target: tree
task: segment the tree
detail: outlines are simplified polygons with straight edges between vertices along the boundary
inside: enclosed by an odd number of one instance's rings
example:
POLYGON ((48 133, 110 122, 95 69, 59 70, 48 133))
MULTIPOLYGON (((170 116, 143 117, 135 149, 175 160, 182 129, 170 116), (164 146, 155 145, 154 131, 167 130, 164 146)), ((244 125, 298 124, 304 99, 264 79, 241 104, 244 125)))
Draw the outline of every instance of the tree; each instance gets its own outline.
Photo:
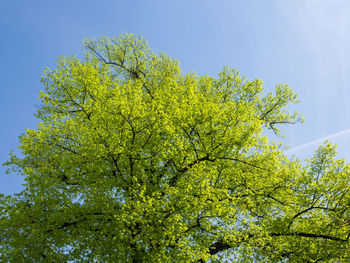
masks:
POLYGON ((45 89, 40 95, 42 105, 35 116, 40 120, 36 129, 28 129, 20 138, 21 157, 12 154, 8 162, 9 170, 26 176, 25 191, 11 196, 1 195, 0 240, 0 257, 3 262, 218 262, 231 259, 237 262, 314 262, 349 259, 350 213, 349 173, 350 166, 342 160, 335 160, 335 147, 325 143, 306 164, 285 155, 283 147, 265 136, 264 128, 280 134, 279 124, 292 123, 301 120, 300 114, 286 111, 286 106, 297 102, 297 97, 287 85, 277 85, 275 92, 263 96, 262 82, 258 80, 248 81, 235 70, 224 68, 217 78, 181 73, 177 61, 162 53, 158 55, 152 52, 143 38, 125 34, 118 38, 102 38, 85 41, 85 58, 59 57, 56 70, 45 70, 42 82, 45 89))

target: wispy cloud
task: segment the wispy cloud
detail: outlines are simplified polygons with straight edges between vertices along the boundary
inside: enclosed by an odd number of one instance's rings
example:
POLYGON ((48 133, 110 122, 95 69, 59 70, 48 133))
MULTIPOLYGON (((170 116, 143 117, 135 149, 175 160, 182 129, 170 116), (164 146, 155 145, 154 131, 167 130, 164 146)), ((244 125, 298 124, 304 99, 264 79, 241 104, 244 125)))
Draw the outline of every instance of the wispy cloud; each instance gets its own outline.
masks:
POLYGON ((292 154, 305 149, 312 146, 323 143, 325 141, 331 140, 337 138, 350 135, 350 129, 346 129, 335 133, 331 134, 321 138, 314 140, 298 146, 291 149, 286 152, 288 154, 292 154))

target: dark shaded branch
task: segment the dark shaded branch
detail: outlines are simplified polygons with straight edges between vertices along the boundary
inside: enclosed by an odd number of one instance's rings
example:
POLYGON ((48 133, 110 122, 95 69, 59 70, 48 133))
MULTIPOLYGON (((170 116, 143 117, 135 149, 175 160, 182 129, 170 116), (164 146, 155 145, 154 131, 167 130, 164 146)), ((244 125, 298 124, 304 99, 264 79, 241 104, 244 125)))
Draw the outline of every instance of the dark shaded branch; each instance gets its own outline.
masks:
POLYGON ((261 120, 265 120, 265 116, 266 117, 274 110, 279 106, 282 106, 284 101, 283 101, 279 98, 277 102, 269 109, 264 113, 262 115, 260 118, 261 120))
POLYGON ((176 183, 179 177, 179 175, 184 173, 194 166, 195 165, 201 162, 205 161, 209 161, 213 162, 216 160, 209 158, 209 155, 207 155, 194 161, 186 165, 185 167, 181 168, 175 176, 171 178, 169 185, 172 186, 174 186, 176 183))
POLYGON ((344 242, 348 242, 349 241, 348 239, 344 239, 329 235, 319 234, 308 233, 300 232, 292 232, 290 233, 271 233, 268 235, 273 236, 295 236, 311 238, 319 238, 328 240, 344 242))
MULTIPOLYGON (((131 75, 134 79, 143 80, 144 77, 145 77, 145 73, 140 70, 139 69, 139 65, 137 64, 135 67, 135 69, 131 68, 127 68, 124 63, 124 61, 121 62, 123 63, 120 63, 113 61, 112 62, 110 58, 109 57, 107 61, 102 55, 97 52, 95 48, 91 45, 88 45, 87 48, 95 54, 95 55, 101 62, 106 64, 107 65, 111 65, 116 66, 124 70, 131 75), (140 76, 141 74, 143 77, 143 78, 140 76)), ((146 91, 153 100, 154 97, 149 88, 146 86, 144 81, 143 81, 143 85, 146 91)), ((138 63, 139 62, 137 60, 136 63, 138 63)))
MULTIPOLYGON (((346 239, 339 238, 334 236, 322 234, 318 234, 301 232, 293 232, 289 233, 269 233, 269 236, 274 237, 283 236, 287 237, 288 236, 295 236, 307 238, 315 238, 315 239, 319 238, 327 240, 335 241, 340 242, 347 242, 349 241, 349 237, 346 239)), ((219 240, 215 242, 209 247, 209 254, 212 256, 217 254, 228 249, 233 248, 230 244, 222 240, 219 240)), ((241 243, 245 242, 246 240, 254 237, 256 235, 252 234, 248 234, 248 238, 242 240, 241 243)), ((289 252, 287 253, 281 254, 286 257, 291 256, 289 255, 293 252, 289 252)), ((201 259, 197 262, 204 263, 205 261, 201 259)))
POLYGON ((270 170, 267 169, 254 164, 241 160, 240 160, 236 158, 222 157, 218 157, 217 159, 225 160, 229 160, 245 164, 261 170, 268 171, 270 170))

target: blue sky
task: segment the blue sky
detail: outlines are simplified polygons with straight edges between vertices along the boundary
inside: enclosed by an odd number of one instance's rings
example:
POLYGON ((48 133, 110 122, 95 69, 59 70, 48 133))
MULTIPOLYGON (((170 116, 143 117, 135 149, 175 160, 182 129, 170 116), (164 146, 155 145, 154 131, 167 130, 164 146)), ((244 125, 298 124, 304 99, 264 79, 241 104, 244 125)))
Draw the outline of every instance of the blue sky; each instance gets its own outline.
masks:
MULTIPOLYGON (((264 80, 264 86, 267 91, 272 91, 277 83, 288 83, 299 96, 301 103, 292 108, 302 112, 306 120, 304 125, 286 126, 284 142, 292 148, 290 152, 302 158, 310 157, 314 149, 326 138, 333 142, 338 143, 339 157, 350 159, 350 53, 350 2, 346 0, 216 0, 178 0, 174 1, 158 0, 131 1, 107 0, 94 1, 84 0, 38 1, 15 0, 1 2, 0 31, 1 35, 0 48, 0 108, 1 112, 0 119, 0 163, 6 162, 10 150, 17 151, 18 137, 27 128, 34 128, 36 121, 34 117, 39 92, 42 88, 40 81, 43 69, 47 67, 54 68, 58 56, 80 55, 82 51, 82 42, 84 38, 93 38, 102 35, 117 36, 126 31, 144 36, 155 51, 164 51, 170 56, 178 59, 183 72, 193 71, 214 76, 225 66, 236 68, 249 79, 258 78, 264 80)), ((19 191, 22 187, 23 177, 14 175, 5 175, 5 168, 0 167, 0 192, 7 194, 19 191)))

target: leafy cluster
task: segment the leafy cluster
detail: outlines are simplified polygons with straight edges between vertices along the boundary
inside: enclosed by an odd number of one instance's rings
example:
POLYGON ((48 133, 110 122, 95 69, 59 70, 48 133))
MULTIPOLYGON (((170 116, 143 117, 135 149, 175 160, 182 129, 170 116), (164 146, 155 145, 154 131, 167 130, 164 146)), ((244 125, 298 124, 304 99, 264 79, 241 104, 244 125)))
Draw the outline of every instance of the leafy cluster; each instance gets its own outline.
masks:
POLYGON ((279 124, 294 123, 302 118, 298 113, 288 113, 286 106, 297 102, 297 97, 287 85, 278 85, 274 93, 263 96, 261 80, 248 81, 235 70, 224 68, 217 78, 181 73, 177 61, 163 54, 153 54, 144 39, 125 33, 120 38, 88 40, 84 43, 86 52, 84 58, 68 57, 59 58, 56 69, 45 71, 42 83, 45 88, 40 97, 42 104, 36 115, 40 120, 36 129, 28 129, 20 139, 21 157, 14 156, 6 163, 11 171, 25 175, 25 190, 12 196, 0 196, 0 259, 4 262, 218 262, 233 260, 239 262, 314 262, 349 259, 350 214, 349 167, 343 160, 335 160, 335 147, 327 144, 320 147, 313 158, 303 165, 296 159, 287 158, 282 148, 264 135, 263 129, 270 129, 279 134, 279 124))

